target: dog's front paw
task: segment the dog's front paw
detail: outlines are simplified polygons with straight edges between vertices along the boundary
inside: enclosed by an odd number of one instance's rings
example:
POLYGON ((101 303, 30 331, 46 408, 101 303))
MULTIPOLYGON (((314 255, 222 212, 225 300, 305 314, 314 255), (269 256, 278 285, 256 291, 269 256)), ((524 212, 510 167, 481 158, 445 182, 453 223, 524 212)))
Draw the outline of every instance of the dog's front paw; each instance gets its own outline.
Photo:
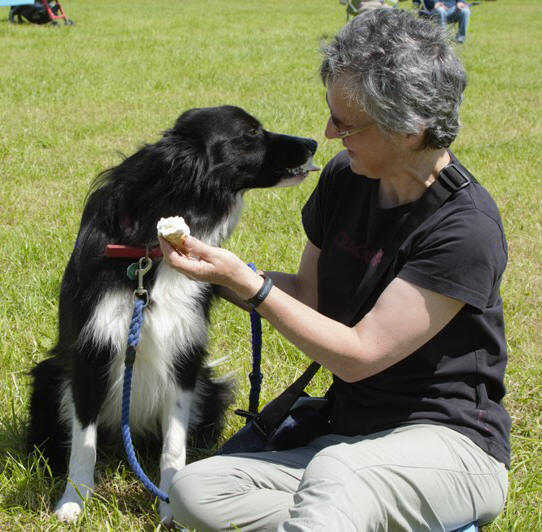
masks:
POLYGON ((173 513, 170 504, 169 504, 161 500, 159 504, 159 509, 160 523, 170 528, 173 524, 173 513))
POLYGON ((64 502, 61 500, 58 504, 55 510, 55 514, 58 519, 62 521, 68 522, 72 522, 76 520, 80 514, 82 510, 82 503, 72 501, 68 501, 64 502))

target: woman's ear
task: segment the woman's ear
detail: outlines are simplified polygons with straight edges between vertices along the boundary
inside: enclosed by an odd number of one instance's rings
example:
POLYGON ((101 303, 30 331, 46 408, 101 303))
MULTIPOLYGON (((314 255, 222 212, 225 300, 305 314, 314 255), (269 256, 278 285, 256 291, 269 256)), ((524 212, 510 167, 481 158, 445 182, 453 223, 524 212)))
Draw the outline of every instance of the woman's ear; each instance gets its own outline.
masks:
POLYGON ((423 149, 424 140, 425 136, 425 130, 417 133, 411 134, 404 134, 404 138, 405 146, 410 149, 414 151, 418 150, 423 149))

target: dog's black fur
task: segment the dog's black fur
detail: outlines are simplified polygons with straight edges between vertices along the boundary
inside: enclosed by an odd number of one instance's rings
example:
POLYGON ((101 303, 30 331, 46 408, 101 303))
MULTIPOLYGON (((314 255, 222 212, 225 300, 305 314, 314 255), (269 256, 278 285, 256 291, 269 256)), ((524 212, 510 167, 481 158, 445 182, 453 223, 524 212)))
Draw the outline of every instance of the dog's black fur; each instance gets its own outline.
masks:
MULTIPOLYGON (((123 328, 129 321, 134 283, 126 277, 126 267, 135 260, 105 258, 104 251, 106 244, 122 244, 134 246, 153 246, 157 244, 156 225, 161 217, 182 215, 196 237, 217 245, 231 233, 237 220, 243 192, 249 189, 277 186, 285 179, 300 181, 308 171, 317 144, 313 140, 267 132, 256 119, 238 107, 224 106, 215 108, 193 109, 183 113, 157 143, 146 145, 119 165, 100 176, 87 200, 74 249, 64 274, 60 292, 58 341, 50 356, 32 369, 33 387, 30 408, 29 446, 40 449, 56 471, 65 468, 71 429, 77 420, 82 430, 94 424, 115 433, 115 422, 104 418, 114 412, 104 406, 112 385, 112 368, 116 360, 124 358, 121 336, 129 332, 123 328), (98 315, 102 308, 110 309, 110 325, 102 323, 98 315)), ((212 293, 212 286, 190 281, 161 262, 146 275, 145 282, 151 299, 145 315, 157 314, 167 291, 158 287, 160 276, 169 276, 172 292, 186 311, 196 309, 189 317, 170 315, 176 328, 185 327, 183 339, 170 341, 170 352, 141 354, 145 362, 145 356, 157 356, 141 374, 140 379, 151 378, 148 372, 163 370, 176 390, 194 392, 198 405, 198 417, 189 421, 197 445, 211 446, 222 429, 222 419, 231 394, 229 383, 211 379, 211 370, 204 364, 207 355, 204 335, 189 338, 191 329, 206 328, 212 293)), ((161 323, 171 318, 160 315, 143 330, 141 340, 156 334, 156 342, 170 324, 161 323)), ((154 432, 154 423, 135 423, 134 431, 142 435, 154 432)), ((132 396, 137 398, 138 388, 135 381, 132 396)), ((164 401, 151 395, 145 401, 164 401)), ((71 515, 61 512, 60 517, 70 519, 71 515)), ((141 363, 139 351, 136 366, 141 363)), ((75 500, 65 495, 63 500, 75 500)))

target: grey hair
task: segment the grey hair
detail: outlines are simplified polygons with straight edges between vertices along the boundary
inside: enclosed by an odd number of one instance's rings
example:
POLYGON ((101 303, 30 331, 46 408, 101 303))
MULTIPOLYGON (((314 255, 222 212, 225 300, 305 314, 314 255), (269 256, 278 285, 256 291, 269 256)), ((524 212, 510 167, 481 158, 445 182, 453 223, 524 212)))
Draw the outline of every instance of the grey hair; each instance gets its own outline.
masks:
POLYGON ((445 30, 431 20, 420 19, 405 11, 397 9, 378 9, 364 11, 343 27, 337 35, 323 50, 323 60, 320 71, 321 77, 326 86, 340 79, 346 92, 346 97, 358 105, 386 132, 413 134, 424 132, 422 147, 435 149, 449 146, 457 135, 459 128, 459 109, 466 84, 466 72, 448 41, 445 30))

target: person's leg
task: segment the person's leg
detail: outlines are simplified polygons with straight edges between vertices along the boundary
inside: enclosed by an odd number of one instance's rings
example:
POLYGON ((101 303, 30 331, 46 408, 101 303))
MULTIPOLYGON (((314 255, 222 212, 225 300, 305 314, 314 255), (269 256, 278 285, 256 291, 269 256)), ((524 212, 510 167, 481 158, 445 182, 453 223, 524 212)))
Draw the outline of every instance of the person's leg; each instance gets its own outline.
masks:
POLYGON ((322 447, 306 447, 289 451, 256 453, 216 456, 193 463, 182 469, 174 476, 169 494, 174 519, 177 524, 203 532, 209 530, 232 530, 235 526, 244 531, 256 530, 261 531, 276 530, 277 524, 288 517, 288 510, 293 504, 293 494, 297 488, 306 465, 322 447))
POLYGON ((441 25, 444 27, 446 26, 447 16, 447 10, 442 7, 438 7, 433 9, 432 10, 430 14, 433 18, 434 18, 440 21, 441 25))
POLYGON ((458 31, 455 39, 459 42, 465 42, 467 34, 468 27, 470 22, 470 15, 471 15, 469 7, 465 7, 457 10, 458 12, 457 16, 458 24, 458 31))
POLYGON ((507 472, 505 467, 489 456, 467 438, 447 428, 429 425, 414 425, 375 434, 365 438, 351 438, 351 442, 326 447, 315 456, 308 465, 294 498, 295 505, 291 508, 289 518, 279 525, 280 532, 359 531, 427 530, 434 531, 452 530, 474 521, 484 523, 494 518, 503 507, 507 488, 507 472))
POLYGON ((447 11, 446 18, 447 22, 452 23, 458 23, 458 30, 456 36, 456 41, 461 43, 465 42, 468 28, 470 21, 470 10, 468 7, 460 8, 456 7, 452 7, 447 11))

